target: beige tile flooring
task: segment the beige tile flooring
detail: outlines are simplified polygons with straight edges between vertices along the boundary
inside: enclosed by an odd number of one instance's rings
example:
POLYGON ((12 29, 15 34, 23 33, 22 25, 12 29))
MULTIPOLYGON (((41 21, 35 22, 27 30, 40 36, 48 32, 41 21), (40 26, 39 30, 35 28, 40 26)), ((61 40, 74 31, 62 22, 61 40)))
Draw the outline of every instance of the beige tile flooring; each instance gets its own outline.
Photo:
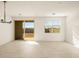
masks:
POLYGON ((65 42, 36 42, 22 41, 17 40, 12 42, 11 42, 2 46, 0 46, 0 57, 2 57, 7 58, 5 57, 10 58, 54 58, 52 57, 57 58, 66 58, 79 57, 79 49, 74 47, 71 45, 65 42))

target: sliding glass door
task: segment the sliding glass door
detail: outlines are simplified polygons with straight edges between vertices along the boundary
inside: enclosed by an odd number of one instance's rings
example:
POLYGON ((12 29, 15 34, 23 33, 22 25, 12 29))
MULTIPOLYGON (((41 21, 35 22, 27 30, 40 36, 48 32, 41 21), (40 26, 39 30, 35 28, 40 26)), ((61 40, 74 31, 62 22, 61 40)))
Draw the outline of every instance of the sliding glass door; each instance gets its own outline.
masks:
POLYGON ((30 20, 23 22, 23 26, 24 32, 23 36, 24 40, 33 40, 34 36, 34 21, 33 20, 30 20))
POLYGON ((34 21, 32 20, 16 20, 15 23, 15 40, 34 40, 34 21))

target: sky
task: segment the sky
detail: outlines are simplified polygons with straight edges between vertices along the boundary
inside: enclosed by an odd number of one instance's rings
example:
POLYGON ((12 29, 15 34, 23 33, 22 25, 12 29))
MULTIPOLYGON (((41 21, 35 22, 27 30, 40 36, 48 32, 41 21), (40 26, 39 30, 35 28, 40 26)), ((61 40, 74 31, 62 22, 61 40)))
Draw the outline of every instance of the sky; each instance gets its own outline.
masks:
POLYGON ((53 26, 58 26, 59 25, 60 27, 61 23, 59 20, 46 20, 45 23, 45 28, 49 28, 53 26))
MULTIPOLYGON (((54 25, 61 25, 61 22, 58 20, 47 20, 49 21, 45 21, 45 24, 44 22, 45 27, 50 27, 54 25)), ((34 22, 23 22, 23 28, 34 28, 34 22)))
POLYGON ((24 27, 27 28, 34 28, 34 22, 23 22, 23 29, 24 27))

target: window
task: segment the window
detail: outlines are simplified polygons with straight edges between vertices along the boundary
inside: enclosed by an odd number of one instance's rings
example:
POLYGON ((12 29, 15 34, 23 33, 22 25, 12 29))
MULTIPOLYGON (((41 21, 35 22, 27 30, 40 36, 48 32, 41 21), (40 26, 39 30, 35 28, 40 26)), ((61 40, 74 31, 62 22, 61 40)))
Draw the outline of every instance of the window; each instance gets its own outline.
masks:
POLYGON ((25 28, 25 33, 33 33, 34 31, 34 22, 32 21, 28 21, 23 23, 23 28, 25 28))
POLYGON ((44 24, 45 28, 45 33, 59 33, 60 32, 60 28, 61 22, 59 20, 55 19, 56 20, 46 20, 44 24))

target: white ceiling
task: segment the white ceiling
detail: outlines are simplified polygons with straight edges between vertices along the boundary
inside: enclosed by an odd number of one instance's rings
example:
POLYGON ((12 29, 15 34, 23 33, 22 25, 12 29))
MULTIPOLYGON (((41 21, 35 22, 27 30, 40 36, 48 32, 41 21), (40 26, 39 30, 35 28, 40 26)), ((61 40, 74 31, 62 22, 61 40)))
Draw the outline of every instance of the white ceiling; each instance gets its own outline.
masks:
POLYGON ((79 4, 79 1, 8 1, 6 2, 14 3, 27 4, 79 4))
MULTIPOLYGON (((53 2, 49 1, 8 1, 6 6, 7 6, 6 12, 7 10, 7 15, 12 16, 20 16, 18 15, 27 16, 47 16, 53 14, 51 13, 62 14, 66 14, 64 15, 71 13, 69 14, 74 13, 79 13, 79 1, 69 1, 71 2, 67 1, 69 2, 65 1, 51 1, 53 2)), ((0 1, 0 13, 2 15, 1 13, 4 13, 2 12, 3 10, 3 2, 0 1)))

